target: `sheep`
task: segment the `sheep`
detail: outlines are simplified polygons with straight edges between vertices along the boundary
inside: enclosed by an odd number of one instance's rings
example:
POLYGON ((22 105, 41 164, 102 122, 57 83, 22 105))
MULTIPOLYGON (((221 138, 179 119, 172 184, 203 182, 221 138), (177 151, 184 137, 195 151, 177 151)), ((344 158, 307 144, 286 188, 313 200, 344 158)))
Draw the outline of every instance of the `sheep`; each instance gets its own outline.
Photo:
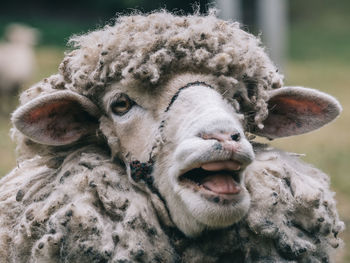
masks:
POLYGON ((258 38, 240 29, 239 24, 220 20, 214 14, 178 16, 165 11, 152 13, 120 16, 113 25, 71 39, 72 49, 65 56, 57 73, 32 86, 21 94, 19 108, 12 114, 12 136, 17 143, 18 165, 0 181, 0 257, 6 262, 329 262, 341 241, 337 235, 345 228, 338 215, 333 193, 329 188, 329 177, 317 169, 303 162, 297 155, 281 151, 253 141, 254 134, 272 139, 305 133, 319 128, 336 118, 342 109, 336 98, 317 90, 301 87, 283 87, 283 78, 266 54, 258 38))
MULTIPOLYGON (((6 27, 5 34, 5 42, 0 44, 0 96, 2 99, 2 104, 9 100, 10 97, 17 96, 20 90, 31 78, 36 66, 35 54, 33 48, 36 43, 39 36, 38 30, 21 24, 10 24, 6 27)), ((3 109, 8 112, 8 109, 3 109)))

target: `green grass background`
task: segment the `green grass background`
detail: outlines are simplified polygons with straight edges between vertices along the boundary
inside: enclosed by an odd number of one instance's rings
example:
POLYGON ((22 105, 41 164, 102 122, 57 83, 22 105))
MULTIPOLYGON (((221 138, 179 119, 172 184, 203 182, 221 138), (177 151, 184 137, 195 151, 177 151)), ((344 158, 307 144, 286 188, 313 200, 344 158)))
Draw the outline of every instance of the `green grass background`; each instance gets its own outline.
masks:
MULTIPOLYGON (((288 61, 285 69, 286 85, 300 85, 315 88, 333 95, 341 102, 343 109, 341 116, 335 121, 320 130, 304 135, 276 140, 270 143, 275 146, 292 152, 305 153, 304 159, 329 174, 331 178, 332 189, 336 192, 336 197, 340 214, 346 225, 350 225, 350 175, 349 171, 350 165, 350 93, 348 89, 350 89, 350 29, 349 4, 337 9, 330 4, 329 11, 319 14, 315 20, 315 13, 297 14, 293 16, 289 37, 289 52, 288 61), (342 16, 339 12, 344 12, 342 16)), ((42 43, 36 50, 38 68, 29 85, 57 71, 57 67, 63 56, 64 49, 61 45, 66 42, 70 34, 87 31, 87 25, 73 24, 57 21, 43 21, 33 19, 32 25, 37 25, 42 31, 42 43)), ((8 116, 0 115, 0 177, 4 175, 16 165, 15 158, 14 145, 9 136, 10 125, 8 116)), ((337 254, 337 262, 350 262, 350 245, 337 254)), ((345 243, 350 244, 350 228, 341 235, 345 243)), ((0 33, 3 28, 0 17, 0 33)), ((97 27, 88 25, 92 29, 97 27)), ((297 11, 291 9, 292 13, 297 11)))

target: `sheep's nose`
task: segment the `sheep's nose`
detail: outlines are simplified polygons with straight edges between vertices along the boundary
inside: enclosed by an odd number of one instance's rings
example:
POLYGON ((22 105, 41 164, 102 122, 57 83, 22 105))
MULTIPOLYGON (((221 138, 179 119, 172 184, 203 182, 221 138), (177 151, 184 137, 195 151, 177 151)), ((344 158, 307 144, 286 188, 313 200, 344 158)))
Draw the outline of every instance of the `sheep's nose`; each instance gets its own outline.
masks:
POLYGON ((203 134, 201 134, 201 137, 206 140, 216 140, 222 143, 227 142, 236 141, 236 142, 240 140, 241 136, 239 132, 232 133, 218 132, 217 133, 203 134))
POLYGON ((209 140, 216 140, 222 145, 223 149, 224 149, 233 153, 238 151, 240 147, 240 146, 238 142, 241 138, 241 136, 239 132, 229 133, 221 132, 217 132, 215 133, 201 134, 202 139, 209 140))

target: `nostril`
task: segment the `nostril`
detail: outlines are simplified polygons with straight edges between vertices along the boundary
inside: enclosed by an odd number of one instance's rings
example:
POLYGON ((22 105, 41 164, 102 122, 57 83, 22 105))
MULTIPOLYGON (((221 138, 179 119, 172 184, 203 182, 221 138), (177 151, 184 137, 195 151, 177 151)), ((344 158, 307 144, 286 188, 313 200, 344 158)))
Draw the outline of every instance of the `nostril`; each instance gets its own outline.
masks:
POLYGON ((236 133, 234 134, 233 134, 230 136, 233 141, 239 141, 241 137, 240 133, 236 133))

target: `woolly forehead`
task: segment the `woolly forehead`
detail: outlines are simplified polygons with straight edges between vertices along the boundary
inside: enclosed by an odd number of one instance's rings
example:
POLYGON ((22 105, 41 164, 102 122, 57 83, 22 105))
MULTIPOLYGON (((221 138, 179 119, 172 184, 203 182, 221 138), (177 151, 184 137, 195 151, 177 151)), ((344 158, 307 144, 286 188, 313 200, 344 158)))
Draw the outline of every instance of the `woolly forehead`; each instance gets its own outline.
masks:
POLYGON ((148 109, 152 109, 161 113, 168 107, 172 97, 176 94, 178 90, 184 87, 190 83, 194 83, 199 82, 204 83, 211 87, 227 98, 229 103, 231 103, 238 111, 239 106, 235 100, 233 100, 234 95, 238 88, 237 82, 223 84, 225 81, 221 78, 211 75, 194 74, 190 73, 186 73, 182 74, 178 74, 168 81, 156 89, 148 88, 143 86, 142 83, 136 82, 129 83, 129 85, 121 85, 121 83, 115 83, 108 87, 106 92, 102 99, 102 103, 105 111, 107 112, 109 106, 114 99, 121 93, 127 94, 130 98, 138 104, 148 109))
POLYGON ((273 85, 280 88, 282 77, 278 73, 261 46, 260 40, 240 29, 238 24, 220 20, 212 15, 204 16, 175 16, 169 13, 162 12, 143 16, 125 16, 119 18, 114 26, 107 26, 103 29, 81 36, 72 38, 71 43, 77 48, 67 55, 61 65, 60 70, 66 81, 76 89, 80 89, 85 92, 93 86, 98 86, 113 82, 135 80, 139 80, 154 86, 175 73, 184 72, 209 73, 218 76, 229 76, 244 83, 244 79, 253 80, 265 89, 270 89, 273 85))

